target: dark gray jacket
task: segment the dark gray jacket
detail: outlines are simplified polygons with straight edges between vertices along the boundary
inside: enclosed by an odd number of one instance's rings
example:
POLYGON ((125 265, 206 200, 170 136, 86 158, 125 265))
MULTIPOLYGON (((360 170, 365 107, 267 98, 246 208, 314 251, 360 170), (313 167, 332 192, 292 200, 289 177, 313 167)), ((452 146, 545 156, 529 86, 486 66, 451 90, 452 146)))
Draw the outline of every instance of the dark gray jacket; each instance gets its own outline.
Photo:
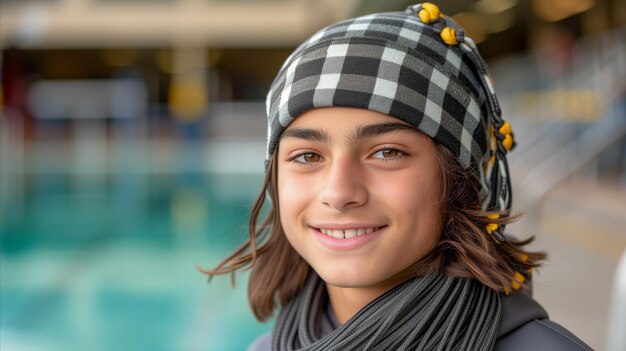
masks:
MULTIPOLYGON (((546 312, 535 300, 521 292, 502 297, 502 315, 494 351, 588 351, 592 349, 566 329, 556 323, 549 320, 546 312)), ((267 333, 256 339, 249 347, 247 351, 271 351, 271 333, 267 333)), ((334 318, 330 318, 330 322, 321 323, 322 334, 326 334, 338 326, 334 318)))

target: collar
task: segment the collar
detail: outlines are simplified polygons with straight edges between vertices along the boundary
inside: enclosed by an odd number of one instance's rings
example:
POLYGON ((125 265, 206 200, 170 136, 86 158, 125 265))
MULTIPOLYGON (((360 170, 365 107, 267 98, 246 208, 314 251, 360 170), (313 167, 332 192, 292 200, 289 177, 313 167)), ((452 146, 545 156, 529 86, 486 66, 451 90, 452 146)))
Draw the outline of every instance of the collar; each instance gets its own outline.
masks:
POLYGON ((527 293, 523 291, 518 291, 506 296, 501 293, 501 317, 497 337, 498 338, 523 325, 530 321, 537 319, 545 319, 549 318, 546 310, 527 293))

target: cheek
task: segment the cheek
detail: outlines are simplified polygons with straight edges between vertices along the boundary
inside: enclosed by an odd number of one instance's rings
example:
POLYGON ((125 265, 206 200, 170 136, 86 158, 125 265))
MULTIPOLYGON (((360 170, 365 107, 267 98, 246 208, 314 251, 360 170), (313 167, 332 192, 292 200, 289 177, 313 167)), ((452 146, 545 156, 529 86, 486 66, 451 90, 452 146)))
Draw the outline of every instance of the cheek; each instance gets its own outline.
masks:
POLYGON ((280 223, 284 233, 288 241, 297 252, 297 242, 294 242, 293 234, 295 230, 295 218, 297 215, 294 203, 297 203, 297 196, 293 196, 294 192, 294 186, 289 182, 281 181, 279 177, 279 181, 277 185, 278 194, 279 212, 280 223))
POLYGON ((382 180, 379 188, 384 189, 380 194, 386 198, 388 205, 394 209, 397 214, 403 213, 407 216, 403 219, 408 222, 413 223, 421 228, 426 227, 430 228, 434 227, 438 227, 441 220, 440 207, 440 195, 438 182, 433 174, 426 172, 408 172, 392 179, 382 180))
POLYGON ((288 173, 279 173, 279 176, 277 185, 278 195, 279 210, 282 224, 285 229, 302 213, 308 204, 312 202, 311 185, 310 181, 301 176, 294 176, 288 173))
POLYGON ((293 204, 294 196, 285 196, 290 193, 291 195, 293 186, 290 182, 283 180, 283 176, 279 174, 279 179, 277 184, 277 188, 279 208, 279 212, 282 225, 284 229, 288 226, 288 219, 291 218, 291 214, 289 210, 293 208, 293 204))
POLYGON ((293 204, 298 202, 300 197, 302 193, 301 190, 303 189, 296 179, 284 174, 280 174, 277 186, 278 186, 278 193, 279 203, 281 204, 281 208, 289 208, 293 204))
POLYGON ((301 177, 297 177, 287 174, 279 174, 277 185, 280 221, 284 234, 291 247, 304 259, 308 262, 307 245, 303 233, 303 225, 309 203, 311 202, 311 196, 308 192, 311 185, 307 186, 307 182, 302 180, 301 177))

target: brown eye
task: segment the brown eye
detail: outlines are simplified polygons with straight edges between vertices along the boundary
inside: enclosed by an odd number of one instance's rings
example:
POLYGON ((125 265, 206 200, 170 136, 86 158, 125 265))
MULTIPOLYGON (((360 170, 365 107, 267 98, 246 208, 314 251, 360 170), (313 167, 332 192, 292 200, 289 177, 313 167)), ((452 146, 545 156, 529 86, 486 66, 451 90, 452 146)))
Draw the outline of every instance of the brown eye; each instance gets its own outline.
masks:
POLYGON ((307 154, 303 155, 303 157, 306 162, 317 162, 320 160, 320 156, 317 154, 307 154))
POLYGON ((384 159, 391 159, 399 157, 403 155, 404 154, 400 151, 396 149, 389 148, 387 149, 382 149, 376 152, 373 157, 375 158, 384 159))
POLYGON ((397 150, 389 149, 391 150, 383 150, 382 153, 384 157, 397 157, 399 154, 397 150))
POLYGON ((293 159, 293 161, 301 163, 309 163, 318 162, 321 160, 321 156, 319 154, 313 153, 305 153, 300 155, 299 155, 293 159))

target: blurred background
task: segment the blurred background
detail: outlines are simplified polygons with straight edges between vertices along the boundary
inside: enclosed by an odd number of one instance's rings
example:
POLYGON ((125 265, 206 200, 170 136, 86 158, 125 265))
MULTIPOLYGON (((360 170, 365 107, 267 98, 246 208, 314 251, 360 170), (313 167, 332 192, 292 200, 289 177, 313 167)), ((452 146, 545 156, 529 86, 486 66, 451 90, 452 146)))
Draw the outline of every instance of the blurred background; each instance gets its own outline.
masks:
MULTIPOLYGON (((322 27, 343 19, 372 12, 404 10, 412 1, 341 0, 0 0, 0 349, 7 350, 241 350, 273 323, 259 324, 253 318, 246 301, 246 273, 239 275, 234 289, 228 277, 219 277, 210 282, 196 268, 212 268, 242 242, 246 235, 247 216, 262 181, 265 135, 264 97, 283 60, 302 41, 322 27)), ((479 49, 489 63, 506 119, 512 122, 518 145, 510 160, 516 194, 514 207, 526 215, 509 229, 518 237, 538 236, 533 247, 547 250, 552 256, 535 280, 534 294, 553 317, 596 349, 605 350, 615 327, 615 270, 626 244, 626 2, 620 0, 456 0, 436 2, 445 14, 453 15, 478 43, 479 49)))

